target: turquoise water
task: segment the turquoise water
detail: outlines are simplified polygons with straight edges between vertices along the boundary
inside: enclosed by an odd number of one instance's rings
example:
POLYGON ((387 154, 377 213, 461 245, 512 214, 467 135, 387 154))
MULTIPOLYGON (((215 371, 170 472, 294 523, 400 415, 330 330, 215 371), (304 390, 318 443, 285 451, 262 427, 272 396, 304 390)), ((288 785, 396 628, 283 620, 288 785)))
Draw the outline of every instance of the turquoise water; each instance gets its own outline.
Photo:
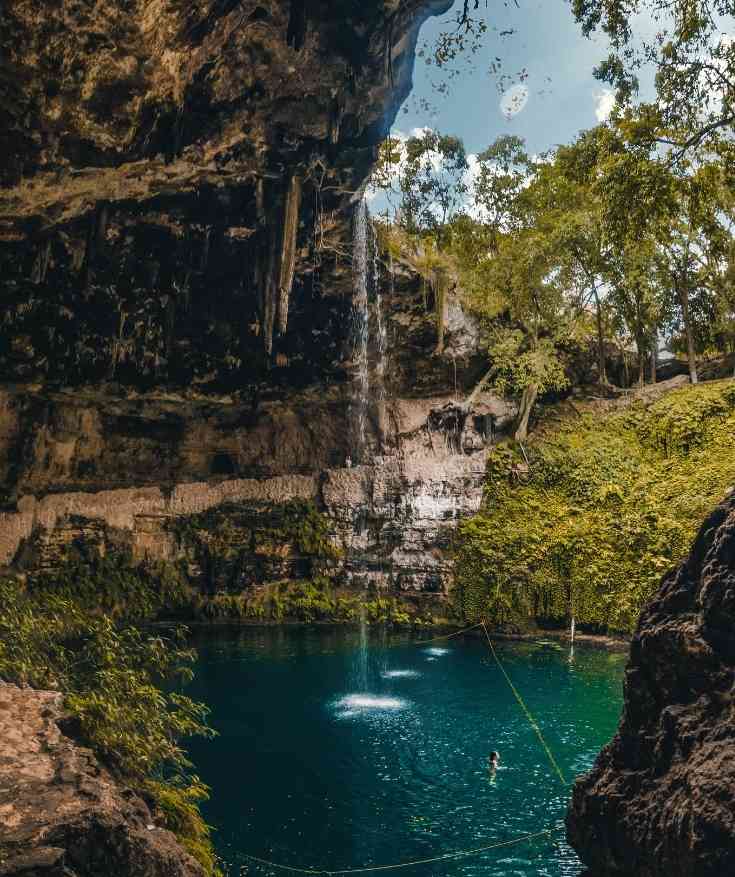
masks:
MULTIPOLYGON (((286 873, 247 861, 246 853, 287 865, 332 870, 405 862, 508 840, 562 824, 568 796, 482 640, 463 638, 431 646, 372 633, 365 652, 356 633, 334 630, 253 629, 201 638, 196 679, 187 692, 208 701, 219 737, 214 742, 198 741, 190 749, 200 775, 214 791, 204 813, 216 830, 216 844, 230 875, 249 874, 259 877, 286 873), (502 767, 492 776, 486 764, 489 751, 499 750, 502 767)), ((540 725, 567 779, 589 768, 600 747, 613 735, 620 712, 624 655, 578 646, 571 659, 567 646, 499 643, 498 654, 540 725)), ((414 866, 395 873, 420 877, 578 875, 582 869, 560 830, 553 835, 471 857, 414 866)))

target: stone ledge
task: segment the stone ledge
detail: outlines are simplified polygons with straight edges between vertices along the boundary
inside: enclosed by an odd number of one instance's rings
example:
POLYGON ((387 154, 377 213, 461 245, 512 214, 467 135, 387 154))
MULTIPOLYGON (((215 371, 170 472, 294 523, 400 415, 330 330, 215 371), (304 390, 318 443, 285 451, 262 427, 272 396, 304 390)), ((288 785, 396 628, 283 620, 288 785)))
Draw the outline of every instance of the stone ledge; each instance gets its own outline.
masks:
POLYGON ((0 684, 0 877, 91 877, 105 873, 125 877, 203 877, 202 867, 180 847, 171 831, 154 826, 150 809, 138 795, 121 785, 90 751, 64 735, 58 724, 63 717, 61 694, 0 684))

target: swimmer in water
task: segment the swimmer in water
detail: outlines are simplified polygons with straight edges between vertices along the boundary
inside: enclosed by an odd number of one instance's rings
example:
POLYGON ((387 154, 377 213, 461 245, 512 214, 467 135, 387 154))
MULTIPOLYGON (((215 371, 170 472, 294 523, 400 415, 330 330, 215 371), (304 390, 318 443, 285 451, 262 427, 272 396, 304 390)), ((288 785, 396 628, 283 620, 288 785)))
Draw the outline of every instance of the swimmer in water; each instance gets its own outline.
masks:
POLYGON ((499 765, 500 757, 498 751, 492 751, 488 758, 488 766, 493 774, 499 765))

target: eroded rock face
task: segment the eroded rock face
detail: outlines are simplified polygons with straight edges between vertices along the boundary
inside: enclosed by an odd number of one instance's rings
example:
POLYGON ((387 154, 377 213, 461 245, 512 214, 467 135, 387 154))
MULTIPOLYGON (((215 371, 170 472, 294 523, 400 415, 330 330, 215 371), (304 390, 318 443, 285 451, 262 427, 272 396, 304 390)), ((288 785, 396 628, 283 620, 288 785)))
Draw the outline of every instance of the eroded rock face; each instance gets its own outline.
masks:
MULTIPOLYGON (((344 562, 333 573, 342 584, 371 584, 384 591, 444 594, 450 582, 449 541, 458 519, 480 508, 487 446, 512 422, 514 407, 483 393, 468 410, 463 405, 485 369, 476 321, 461 308, 459 291, 448 290, 442 352, 437 351, 436 301, 432 286, 407 265, 386 260, 380 269, 381 319, 387 342, 381 354, 375 336, 377 296, 370 298, 369 396, 365 413, 364 460, 356 458, 353 363, 346 362, 343 382, 314 384, 300 391, 286 385, 223 395, 155 390, 144 393, 128 392, 117 383, 66 389, 13 387, 0 391, 0 565, 52 568, 65 545, 75 542, 110 545, 110 539, 131 549, 135 558, 177 559, 179 548, 172 534, 173 522, 219 507, 237 504, 236 518, 245 522, 241 543, 258 527, 257 518, 293 500, 310 502, 329 516, 344 562)), ((260 569, 267 580, 280 572, 286 578, 306 567, 297 553, 276 567, 259 556, 243 557, 244 578, 226 583, 229 591, 246 590, 260 569)), ((222 579, 201 582, 208 594, 224 586, 222 579)), ((351 265, 341 269, 351 300, 351 265)))
POLYGON ((568 838, 595 876, 706 877, 735 873, 735 494, 731 496, 703 525, 687 561, 665 578, 658 594, 644 611, 631 647, 631 657, 626 674, 624 712, 618 734, 600 755, 592 771, 577 782, 567 820, 568 838))
MULTIPOLYGON (((74 543, 127 545, 136 559, 176 560, 180 549, 172 523, 213 509, 235 505, 255 529, 259 518, 293 500, 315 504, 332 522, 332 537, 344 559, 333 573, 343 584, 372 585, 383 591, 445 594, 450 582, 449 537, 458 520, 477 511, 481 503, 487 446, 512 423, 514 408, 487 393, 480 396, 469 413, 461 410, 452 396, 391 400, 372 407, 369 423, 370 459, 364 466, 349 466, 349 403, 333 401, 269 405, 256 414, 249 407, 201 405, 161 400, 105 402, 59 395, 34 399, 5 395, 5 410, 21 415, 0 420, 6 431, 0 438, 0 460, 5 460, 5 482, 14 492, 14 502, 0 512, 0 564, 52 569, 65 548, 74 543), (23 450, 14 464, 13 452, 18 446, 23 450), (34 409, 37 418, 29 421, 28 408, 34 409)), ((274 570, 270 578, 288 577, 301 566, 296 555, 274 570)), ((245 590, 255 583, 248 576, 227 585, 232 590, 245 590)), ((242 558, 244 568, 258 570, 257 558, 242 558)), ((220 585, 206 582, 207 591, 220 585)))
POLYGON ((91 753, 64 735, 58 723, 62 716, 59 693, 23 689, 0 683, 0 875, 31 877, 173 877, 202 877, 203 871, 199 864, 181 848, 172 833, 157 825, 145 801, 119 784, 91 753))
POLYGON ((65 3, 7 0, 0 11, 0 108, 4 121, 0 135, 0 256, 4 317, 0 332, 0 381, 52 381, 65 386, 112 380, 140 388, 163 385, 239 388, 261 384, 299 386, 338 372, 348 303, 334 269, 338 256, 349 250, 349 222, 353 203, 372 167, 378 147, 410 89, 417 33, 426 16, 448 9, 452 0, 99 0, 65 3))

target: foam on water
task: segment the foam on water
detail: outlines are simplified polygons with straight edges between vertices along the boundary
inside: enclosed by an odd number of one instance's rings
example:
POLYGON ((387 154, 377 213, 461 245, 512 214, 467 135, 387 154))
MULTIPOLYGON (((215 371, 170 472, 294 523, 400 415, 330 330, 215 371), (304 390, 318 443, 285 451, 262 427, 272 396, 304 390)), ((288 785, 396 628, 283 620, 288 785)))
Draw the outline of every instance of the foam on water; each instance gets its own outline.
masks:
POLYGON ((421 675, 418 671, 410 670, 390 670, 382 673, 382 678, 388 679, 399 678, 417 678, 421 675))
POLYGON ((432 647, 424 650, 424 654, 428 655, 435 658, 436 657, 443 656, 450 653, 450 649, 446 648, 438 647, 432 647))
POLYGON ((408 706, 408 702, 402 698, 365 694, 352 694, 339 699, 335 705, 338 710, 338 717, 345 718, 365 712, 392 711, 403 709, 408 706))

